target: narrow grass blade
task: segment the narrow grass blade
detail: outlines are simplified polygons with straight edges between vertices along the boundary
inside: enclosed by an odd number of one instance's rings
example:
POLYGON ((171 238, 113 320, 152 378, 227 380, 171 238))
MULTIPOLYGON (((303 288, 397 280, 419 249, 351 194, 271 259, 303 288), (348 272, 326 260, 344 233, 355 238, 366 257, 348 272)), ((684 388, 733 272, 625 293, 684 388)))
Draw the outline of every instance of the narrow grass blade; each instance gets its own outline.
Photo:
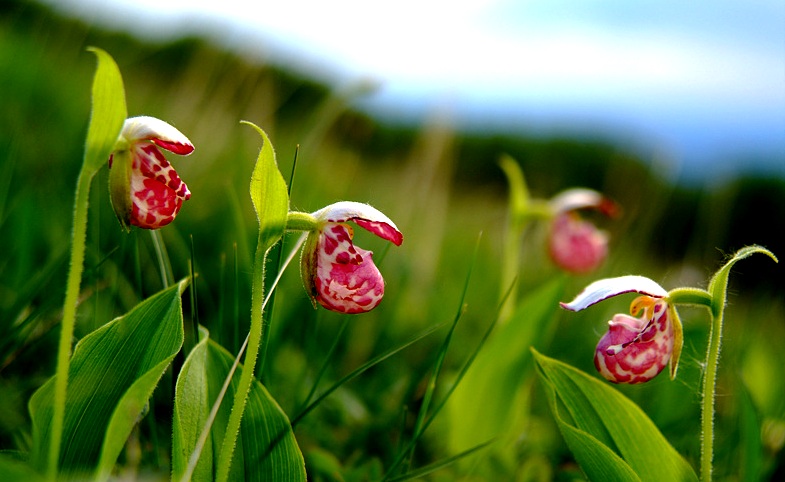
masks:
POLYGON ((493 443, 495 440, 490 440, 448 458, 409 472, 400 476, 390 479, 389 482, 401 482, 416 479, 424 476, 450 465, 459 461, 483 449, 493 443))
POLYGON ((406 342, 375 357, 354 370, 350 373, 339 380, 329 388, 323 392, 311 403, 296 416, 292 420, 292 426, 295 427, 301 420, 321 403, 327 397, 344 384, 349 382, 369 369, 394 355, 406 348, 430 335, 445 325, 439 324, 425 330, 406 342))

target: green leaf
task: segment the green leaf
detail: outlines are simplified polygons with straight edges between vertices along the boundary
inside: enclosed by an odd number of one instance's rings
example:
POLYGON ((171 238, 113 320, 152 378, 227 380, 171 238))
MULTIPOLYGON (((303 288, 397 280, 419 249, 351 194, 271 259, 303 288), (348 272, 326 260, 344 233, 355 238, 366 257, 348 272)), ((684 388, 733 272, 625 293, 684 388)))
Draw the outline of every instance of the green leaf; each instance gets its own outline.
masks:
MULTIPOLYGON (((189 281, 185 280, 141 302, 127 314, 108 323, 83 338, 76 346, 70 364, 63 437, 59 458, 60 472, 71 476, 85 476, 95 470, 98 477, 107 477, 134 425, 138 420, 159 379, 183 343, 183 323, 180 297, 189 281)), ((33 424, 33 466, 43 467, 53 412, 54 378, 39 388, 30 400, 29 407, 33 424)))
POLYGON ((279 240, 285 230, 288 214, 289 199, 286 184, 278 168, 272 144, 265 132, 257 126, 248 122, 243 122, 255 129, 263 137, 263 144, 253 171, 250 186, 250 193, 259 224, 259 245, 256 249, 264 253, 279 240))
MULTIPOLYGON (((520 398, 522 386, 531 373, 532 357, 529 348, 538 345, 554 315, 554 309, 563 293, 565 279, 559 278, 530 293, 519 305, 508 320, 496 328, 447 402, 450 431, 449 443, 452 452, 463 450, 485 440, 504 435, 517 436, 513 432, 521 426, 520 417, 525 415, 516 401, 520 398)), ((514 451, 513 444, 501 442, 490 450, 514 451)))
MULTIPOLYGON (((306 475, 303 456, 298 446, 288 418, 262 384, 254 380, 249 392, 229 476, 229 480, 264 481, 306 481, 306 475)), ((234 357, 219 345, 208 338, 207 330, 201 328, 202 338, 186 360, 177 382, 174 412, 173 435, 173 480, 181 480, 211 408, 219 393, 234 361, 234 357)), ((213 481, 214 465, 217 461, 233 401, 243 371, 241 365, 234 374, 230 386, 213 424, 204 449, 190 480, 199 481, 213 481)))
POLYGON ((92 106, 91 117, 86 140, 85 153, 83 168, 91 173, 95 172, 108 162, 111 153, 127 116, 127 111, 123 81, 118 67, 112 57, 108 53, 98 48, 92 47, 88 49, 97 56, 98 63, 92 89, 92 106))
POLYGON ((28 464, 21 460, 7 454, 0 454, 0 479, 4 482, 43 482, 45 479, 28 464))
POLYGON ((552 359, 532 350, 542 381, 545 385, 553 414, 567 443, 580 466, 591 480, 630 480, 631 472, 643 481, 698 481, 693 469, 667 441, 654 424, 640 408, 613 387, 559 361, 552 359))
POLYGON ((709 284, 708 291, 711 295, 712 299, 712 314, 715 316, 722 312, 726 301, 726 294, 729 274, 732 267, 739 261, 757 253, 766 254, 776 262, 778 262, 777 257, 770 251, 760 246, 754 245, 745 247, 737 251, 726 263, 723 267, 718 270, 712 278, 709 284))

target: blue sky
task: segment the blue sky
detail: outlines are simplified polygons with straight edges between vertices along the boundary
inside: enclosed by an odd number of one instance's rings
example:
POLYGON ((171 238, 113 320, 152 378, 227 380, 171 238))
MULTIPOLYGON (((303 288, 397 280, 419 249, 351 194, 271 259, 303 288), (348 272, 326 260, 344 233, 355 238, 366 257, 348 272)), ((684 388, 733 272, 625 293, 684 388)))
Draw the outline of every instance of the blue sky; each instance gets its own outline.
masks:
POLYGON ((455 125, 527 133, 588 132, 635 144, 644 155, 666 159, 685 177, 708 179, 732 175, 740 169, 756 169, 785 177, 785 3, 781 0, 650 1, 548 0, 399 0, 393 3, 356 0, 263 2, 258 0, 45 0, 90 22, 131 31, 150 38, 175 37, 184 33, 202 33, 249 56, 289 65, 340 86, 368 78, 379 84, 379 89, 359 104, 392 117, 422 119, 437 112, 451 116, 455 125))

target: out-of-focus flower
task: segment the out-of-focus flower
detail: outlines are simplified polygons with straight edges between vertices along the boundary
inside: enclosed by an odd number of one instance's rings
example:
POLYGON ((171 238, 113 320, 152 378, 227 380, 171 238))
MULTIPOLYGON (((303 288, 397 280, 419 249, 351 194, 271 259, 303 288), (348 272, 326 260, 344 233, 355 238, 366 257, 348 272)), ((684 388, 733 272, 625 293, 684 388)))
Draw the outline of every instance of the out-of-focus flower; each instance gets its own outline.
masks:
POLYGON ((553 198, 549 203, 551 210, 554 214, 548 239, 549 254, 556 265, 568 272, 579 274, 590 272, 598 268, 607 257, 608 249, 608 235, 589 222, 581 219, 578 213, 583 209, 594 209, 608 216, 615 216, 618 210, 616 204, 598 192, 588 189, 577 188, 565 191, 553 198))
POLYGON ((156 118, 143 116, 126 119, 115 148, 109 160, 110 171, 110 191, 113 208, 120 222, 126 230, 131 224, 146 229, 157 229, 166 225, 173 221, 185 201, 189 199, 191 194, 186 185, 161 152, 161 148, 180 155, 187 155, 194 151, 194 147, 187 137, 170 124, 156 118))
POLYGON ((352 243, 354 229, 346 222, 352 222, 380 237, 400 246, 403 240, 403 235, 388 217, 373 207, 362 203, 343 201, 328 206, 311 214, 316 221, 316 228, 309 233, 304 246, 301 259, 301 273, 306 290, 314 303, 318 303, 330 310, 345 313, 359 313, 369 311, 378 305, 384 295, 384 279, 372 259, 372 252, 359 248, 352 243))
POLYGON ((681 323, 675 309, 668 301, 668 292, 652 280, 639 276, 626 276, 596 281, 590 285, 570 303, 561 303, 563 308, 573 311, 579 311, 598 302, 623 293, 636 292, 642 294, 633 301, 630 308, 631 316, 626 314, 616 314, 609 322, 609 330, 600 340, 595 351, 594 362, 596 368, 603 377, 612 382, 634 384, 649 381, 661 372, 666 365, 670 363, 672 379, 675 375, 683 341, 681 323))

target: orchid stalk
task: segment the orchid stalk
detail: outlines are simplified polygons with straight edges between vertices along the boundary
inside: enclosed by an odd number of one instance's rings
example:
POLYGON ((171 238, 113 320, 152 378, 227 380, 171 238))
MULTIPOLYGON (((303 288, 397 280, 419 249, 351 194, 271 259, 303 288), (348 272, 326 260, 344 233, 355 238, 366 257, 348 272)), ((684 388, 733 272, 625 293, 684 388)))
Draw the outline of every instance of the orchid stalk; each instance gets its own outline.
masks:
POLYGON ((62 323, 59 341, 55 379, 54 400, 51 430, 48 452, 46 458, 46 475, 49 480, 57 479, 58 466, 65 413, 71 343, 73 335, 82 274, 84 265, 87 218, 90 186, 93 178, 109 157, 126 116, 126 108, 123 82, 118 68, 111 56, 101 49, 89 48, 97 57, 98 63, 92 86, 92 110, 86 140, 83 164, 78 177, 74 205, 74 213, 69 270, 67 279, 62 323))
POLYGON ((301 272, 306 290, 314 305, 318 304, 332 311, 344 313, 360 313, 369 311, 378 305, 384 293, 384 281, 372 260, 372 253, 355 246, 352 241, 354 232, 348 222, 352 222, 384 239, 399 245, 403 242, 403 235, 389 218, 376 209, 366 204, 347 201, 337 202, 313 213, 289 212, 289 198, 286 184, 278 168, 273 147, 266 133, 256 125, 244 122, 256 130, 264 141, 251 178, 250 193, 259 224, 259 235, 254 259, 250 325, 243 371, 235 393, 233 405, 221 445, 216 468, 216 481, 223 482, 228 480, 237 437, 263 337, 263 325, 265 264, 269 251, 282 237, 285 230, 307 232, 301 256, 301 272))
POLYGON ((580 311, 596 303, 621 294, 634 292, 641 295, 632 302, 630 310, 632 315, 616 314, 609 323, 609 331, 600 341, 595 352, 595 366, 602 376, 614 383, 642 383, 650 380, 660 373, 666 365, 670 365, 670 377, 675 379, 682 345, 682 328, 675 305, 703 306, 709 310, 711 319, 702 388, 701 417, 701 479, 706 482, 712 479, 716 382, 721 346, 722 330, 729 272, 735 263, 756 253, 765 254, 778 263, 777 257, 770 251, 760 246, 748 246, 736 252, 712 277, 706 290, 687 287, 678 288, 668 291, 651 279, 641 276, 624 276, 596 281, 588 286, 570 302, 560 304, 564 308, 571 311, 580 311), (633 317, 642 312, 640 319, 633 317))

